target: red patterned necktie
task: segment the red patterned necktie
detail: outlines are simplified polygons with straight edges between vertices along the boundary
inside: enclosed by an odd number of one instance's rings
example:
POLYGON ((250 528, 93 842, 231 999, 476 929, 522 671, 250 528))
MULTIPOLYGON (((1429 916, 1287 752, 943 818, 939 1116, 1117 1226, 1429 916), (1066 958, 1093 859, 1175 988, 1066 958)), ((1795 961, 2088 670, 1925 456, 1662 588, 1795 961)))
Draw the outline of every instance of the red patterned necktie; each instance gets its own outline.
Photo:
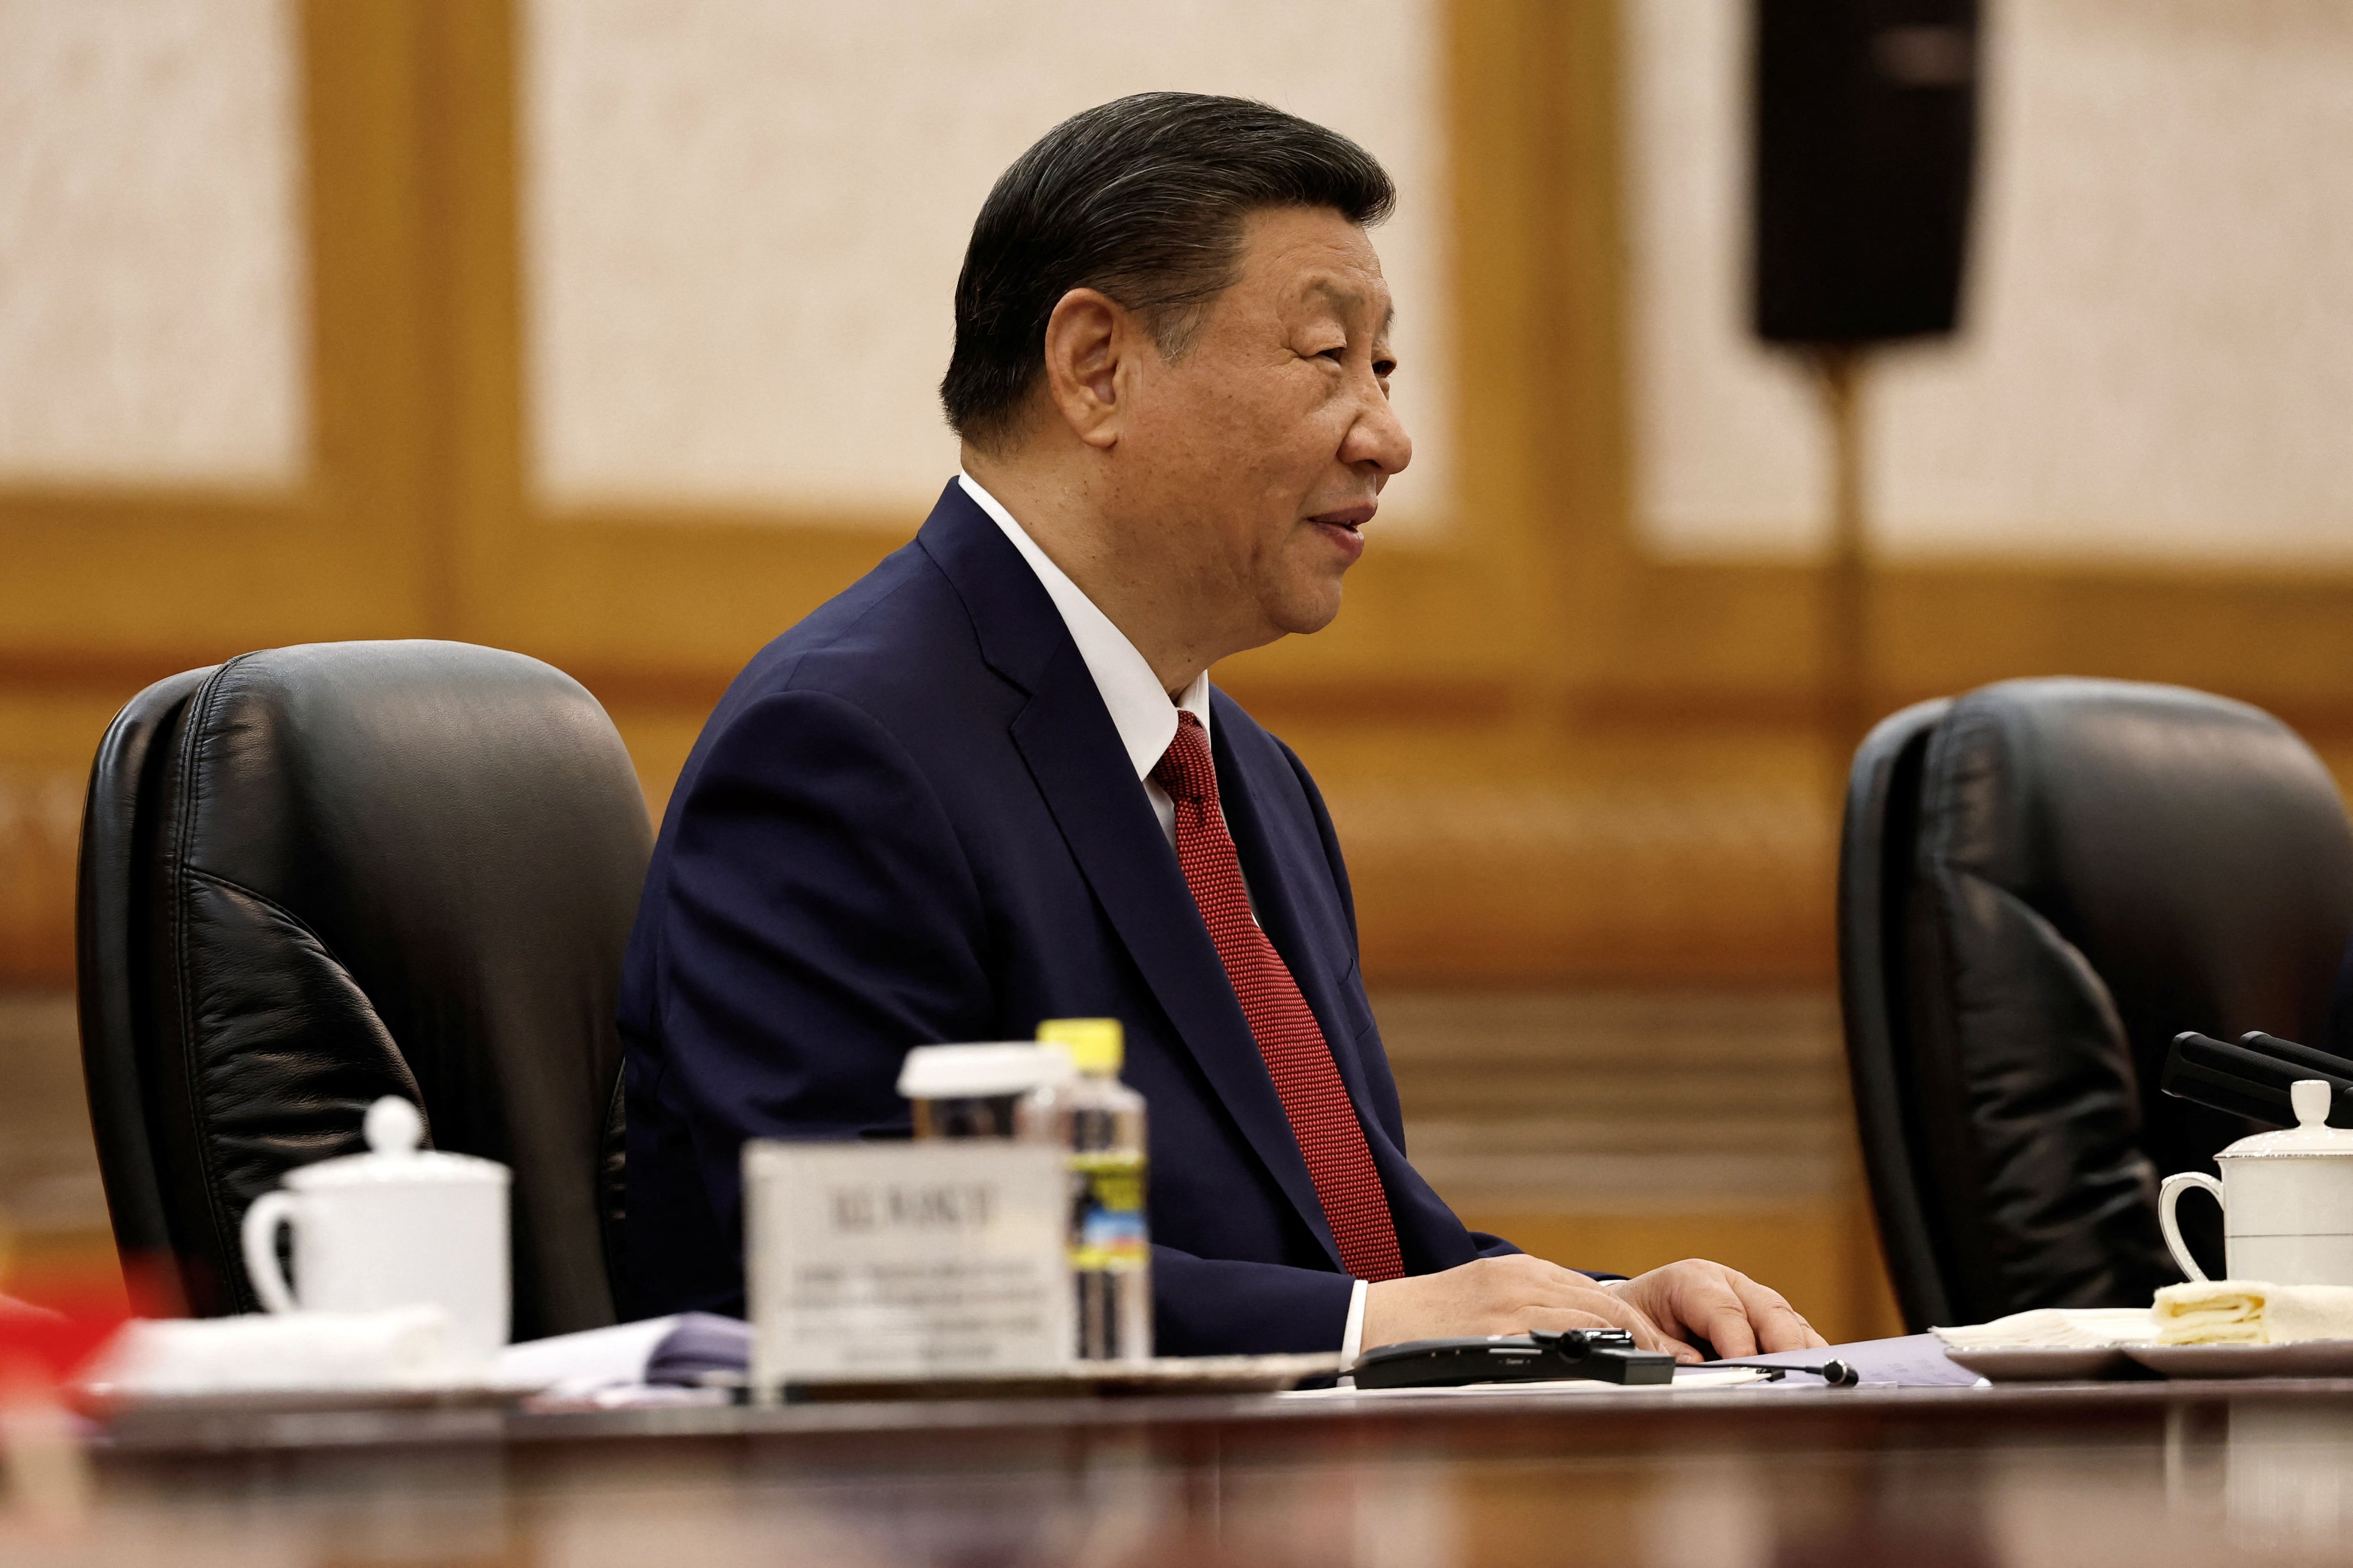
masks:
POLYGON ((1392 1216, 1362 1128, 1321 1029, 1284 963, 1250 913, 1236 849, 1219 809, 1218 785, 1206 732, 1193 713, 1179 710, 1177 733, 1151 774, 1174 801, 1177 858, 1277 1090, 1342 1258, 1351 1276, 1376 1282, 1404 1274, 1392 1216))

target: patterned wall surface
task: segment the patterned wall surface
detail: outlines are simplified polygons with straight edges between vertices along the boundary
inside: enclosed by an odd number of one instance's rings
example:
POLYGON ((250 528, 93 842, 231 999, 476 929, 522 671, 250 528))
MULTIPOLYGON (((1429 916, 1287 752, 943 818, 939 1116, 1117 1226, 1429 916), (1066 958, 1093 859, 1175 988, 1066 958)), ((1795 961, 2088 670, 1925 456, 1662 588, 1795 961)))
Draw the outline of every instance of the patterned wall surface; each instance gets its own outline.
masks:
POLYGON ((956 460, 934 398, 952 338, 949 300, 974 214, 1005 164, 1061 117, 1128 92, 1176 88, 1260 97, 1356 136, 1392 169, 1404 198, 1377 242, 1400 303, 1398 402, 1418 433, 1418 457, 1385 517, 1442 525, 1450 500, 1450 216, 1438 6, 1427 0, 1080 4, 1074 0, 975 5, 887 0, 852 5, 779 5, 762 0, 536 0, 527 7, 525 106, 531 393, 538 487, 554 503, 639 500, 866 512, 892 529, 934 498, 956 460))
MULTIPOLYGON (((1954 344, 1897 350, 1877 365, 1866 438, 1880 540, 1902 558, 1984 555, 2255 563, 2353 562, 2353 445, 2343 433, 2353 374, 2353 8, 2309 0, 2237 5, 2220 0, 2013 0, 1989 8, 1982 184, 1964 335, 1954 344)), ((1784 555, 1818 547, 1826 528, 1825 440, 1801 367, 1755 345, 1746 334, 1746 47, 1741 0, 1628 0, 1626 27, 1639 510, 1646 539, 1679 555, 1784 555)))
POLYGON ((298 184, 302 158, 292 31, 286 0, 152 0, 148 3, 0 0, 0 481, 275 484, 300 475, 308 441, 304 265, 298 184))

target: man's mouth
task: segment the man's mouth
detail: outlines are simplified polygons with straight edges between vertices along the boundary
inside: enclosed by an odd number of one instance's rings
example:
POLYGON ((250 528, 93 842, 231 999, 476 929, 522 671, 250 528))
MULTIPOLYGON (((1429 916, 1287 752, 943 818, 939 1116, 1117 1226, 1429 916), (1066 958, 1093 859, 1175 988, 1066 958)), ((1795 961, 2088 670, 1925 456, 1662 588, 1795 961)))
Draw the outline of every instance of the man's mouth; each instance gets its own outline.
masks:
POLYGON ((1369 501, 1314 515, 1308 520, 1352 563, 1365 548, 1361 529, 1377 512, 1378 503, 1369 501))
POLYGON ((1310 521, 1319 523, 1358 530, 1376 516, 1378 501, 1367 500, 1349 506, 1335 509, 1312 516, 1310 521))

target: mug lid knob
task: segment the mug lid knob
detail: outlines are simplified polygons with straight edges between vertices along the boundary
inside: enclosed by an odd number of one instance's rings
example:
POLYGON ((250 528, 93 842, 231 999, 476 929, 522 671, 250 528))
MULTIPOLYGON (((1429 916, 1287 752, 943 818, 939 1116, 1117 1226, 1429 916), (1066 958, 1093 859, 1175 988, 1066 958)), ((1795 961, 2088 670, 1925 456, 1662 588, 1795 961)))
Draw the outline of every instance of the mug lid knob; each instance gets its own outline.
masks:
POLYGON ((423 1122, 419 1110, 405 1098, 388 1095, 378 1099, 365 1111, 362 1134, 372 1154, 401 1156, 417 1152, 423 1137, 423 1122))
POLYGON ((2324 1125, 2332 1105, 2333 1095, 2330 1084, 2325 1079, 2302 1079, 2292 1084, 2290 1093, 2291 1105, 2300 1126, 2310 1128, 2324 1125))

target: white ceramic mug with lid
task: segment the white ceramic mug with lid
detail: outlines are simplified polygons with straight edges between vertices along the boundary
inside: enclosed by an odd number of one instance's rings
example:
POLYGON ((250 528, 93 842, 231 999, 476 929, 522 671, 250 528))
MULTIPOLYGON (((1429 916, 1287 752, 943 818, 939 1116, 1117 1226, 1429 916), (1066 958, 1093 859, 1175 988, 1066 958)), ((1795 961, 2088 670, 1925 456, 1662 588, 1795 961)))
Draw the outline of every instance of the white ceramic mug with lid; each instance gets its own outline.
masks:
POLYGON ((2175 1210, 2181 1194, 2194 1186, 2211 1192, 2224 1208, 2226 1270, 2231 1278, 2292 1285, 2353 1285, 2353 1132, 2326 1126, 2333 1092, 2326 1079, 2297 1080, 2290 1089, 2297 1127, 2243 1138, 2217 1154, 2221 1181, 2195 1172, 2167 1176, 2160 1188, 2159 1227, 2176 1261, 2192 1281, 2207 1279, 2181 1240, 2175 1210))
POLYGON ((419 1111, 404 1099, 385 1096, 369 1108, 363 1127, 369 1152, 290 1169, 280 1189, 261 1195, 248 1209, 242 1226, 243 1258, 254 1287, 268 1311, 364 1311, 425 1304, 439 1305, 449 1313, 451 1355, 470 1367, 485 1368, 508 1341, 510 1328, 509 1170, 493 1161, 419 1148, 424 1128, 419 1111), (276 1240, 281 1224, 293 1227, 291 1287, 280 1270, 276 1240))

